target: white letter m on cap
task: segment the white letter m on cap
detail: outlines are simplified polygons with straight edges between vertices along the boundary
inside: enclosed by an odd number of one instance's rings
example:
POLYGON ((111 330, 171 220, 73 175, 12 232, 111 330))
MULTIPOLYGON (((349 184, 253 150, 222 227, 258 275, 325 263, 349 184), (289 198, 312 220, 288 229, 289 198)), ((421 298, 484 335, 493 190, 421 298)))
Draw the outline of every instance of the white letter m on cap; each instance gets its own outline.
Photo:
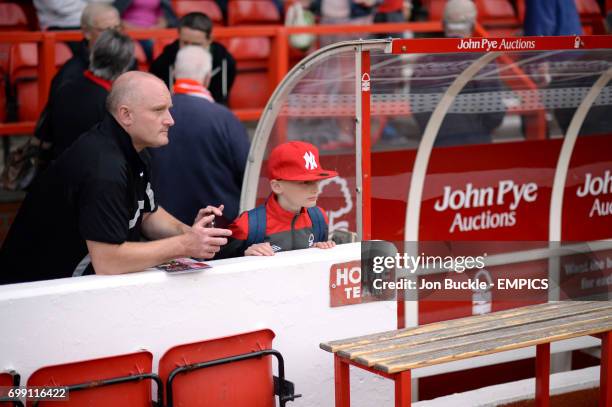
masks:
POLYGON ((312 170, 318 168, 315 158, 314 154, 310 151, 309 151, 305 153, 303 157, 305 161, 305 168, 308 170, 312 170))

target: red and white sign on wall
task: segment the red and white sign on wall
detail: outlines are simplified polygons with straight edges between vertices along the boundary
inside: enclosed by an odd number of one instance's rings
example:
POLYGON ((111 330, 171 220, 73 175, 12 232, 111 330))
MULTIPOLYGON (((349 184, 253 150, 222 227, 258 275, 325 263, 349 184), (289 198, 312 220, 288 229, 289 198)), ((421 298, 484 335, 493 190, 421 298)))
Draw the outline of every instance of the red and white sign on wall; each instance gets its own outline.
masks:
POLYGON ((361 261, 351 261, 332 265, 330 269, 330 277, 329 281, 330 293, 330 307, 337 307, 362 303, 361 265, 361 261))
POLYGON ((552 181, 561 144, 559 140, 545 140, 511 143, 439 148, 433 150, 423 193, 420 221, 419 240, 464 240, 495 241, 548 240, 548 220, 552 181))

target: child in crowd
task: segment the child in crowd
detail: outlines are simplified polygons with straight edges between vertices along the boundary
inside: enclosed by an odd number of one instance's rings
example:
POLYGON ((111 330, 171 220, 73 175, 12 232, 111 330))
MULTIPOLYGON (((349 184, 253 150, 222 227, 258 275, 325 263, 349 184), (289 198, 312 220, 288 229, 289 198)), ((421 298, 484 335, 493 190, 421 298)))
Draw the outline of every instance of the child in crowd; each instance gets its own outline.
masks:
POLYGON ((298 141, 292 141, 280 145, 273 149, 269 157, 268 164, 270 183, 272 193, 263 205, 241 214, 228 228, 233 231, 232 237, 216 258, 243 256, 273 256, 275 252, 309 248, 314 247, 324 249, 334 247, 335 243, 328 240, 328 220, 323 210, 316 205, 319 192, 318 185, 321 180, 337 176, 337 172, 322 169, 319 162, 319 154, 317 148, 311 144, 298 141))

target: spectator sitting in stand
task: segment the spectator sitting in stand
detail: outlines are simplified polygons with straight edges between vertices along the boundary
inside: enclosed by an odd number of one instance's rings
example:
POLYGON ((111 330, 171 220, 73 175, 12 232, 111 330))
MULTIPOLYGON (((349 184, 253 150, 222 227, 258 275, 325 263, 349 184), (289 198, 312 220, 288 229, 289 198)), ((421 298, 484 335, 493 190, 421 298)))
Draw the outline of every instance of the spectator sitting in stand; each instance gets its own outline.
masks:
POLYGON ((278 252, 314 247, 324 249, 334 247, 336 243, 328 240, 328 221, 323 209, 317 206, 317 200, 319 193, 319 181, 337 176, 335 171, 326 170, 321 167, 317 148, 311 144, 299 141, 292 141, 277 146, 270 154, 268 161, 270 184, 272 192, 265 204, 244 213, 229 226, 233 237, 215 258, 246 256, 271 256, 278 252))
POLYGON ((574 0, 526 0, 525 9, 524 35, 529 36, 546 36, 569 35, 582 35, 582 28, 579 15, 574 0))
POLYGON ((151 151, 154 172, 153 183, 158 202, 171 214, 185 223, 192 222, 200 208, 210 204, 217 206, 224 203, 226 216, 231 220, 238 215, 240 196, 244 171, 249 150, 249 142, 246 130, 240 121, 226 107, 214 102, 206 88, 210 80, 212 63, 210 53, 201 47, 192 45, 181 48, 177 53, 174 72, 176 77, 173 89, 173 107, 171 111, 177 123, 169 131, 170 144, 151 151))
POLYGON ((113 30, 108 30, 101 34, 92 49, 91 56, 90 69, 85 71, 80 77, 76 77, 64 83, 53 96, 54 100, 49 102, 49 124, 51 128, 53 144, 52 149, 52 159, 55 159, 81 135, 103 119, 106 111, 105 104, 112 83, 118 76, 127 71, 134 61, 134 44, 130 37, 113 30))
POLYGON ((236 63, 234 59, 224 46, 212 40, 211 34, 212 30, 212 22, 207 15, 197 12, 192 12, 182 17, 179 22, 178 35, 178 40, 165 47, 161 55, 151 64, 150 72, 162 79, 171 90, 173 86, 173 73, 176 56, 180 48, 189 45, 198 45, 209 51, 212 57, 212 78, 208 88, 216 102, 227 105, 228 97, 236 75, 236 63))
MULTIPOLYGON (((113 5, 118 9, 126 29, 162 29, 170 27, 175 27, 177 23, 177 18, 172 8, 170 0, 114 0, 113 5)), ((142 40, 140 41, 149 62, 153 59, 153 44, 151 40, 142 40)))
MULTIPOLYGON (((463 95, 472 94, 477 97, 481 94, 488 96, 488 91, 493 91, 492 96, 487 101, 489 109, 486 113, 472 112, 448 112, 441 123, 436 140, 435 145, 442 146, 489 143, 492 139, 492 133, 501 123, 505 114, 505 106, 499 92, 504 88, 496 72, 497 68, 494 63, 482 68, 478 73, 484 78, 472 78, 463 88, 459 97, 463 95)), ((411 93, 442 96, 452 81, 462 72, 473 63, 478 54, 454 53, 456 54, 430 55, 419 58, 412 76, 410 84, 411 93)), ((474 3, 470 0, 449 0, 445 5, 443 25, 446 37, 455 38, 463 38, 471 36, 476 21, 477 11, 474 3)), ((419 125, 420 129, 424 131, 432 114, 432 110, 422 111, 413 111, 413 116, 419 125)), ((456 99, 453 107, 461 107, 456 99)))
MULTIPOLYGON (((92 3, 85 7, 81 16, 81 27, 84 38, 80 45, 78 52, 61 67, 52 80, 50 87, 48 101, 57 100, 55 95, 58 89, 65 83, 72 80, 81 78, 90 65, 90 52, 95 43, 102 32, 108 29, 119 29, 121 22, 117 10, 113 7, 109 5, 100 3, 92 3)), ((35 129, 34 134, 33 143, 38 144, 43 143, 47 148, 53 141, 53 131, 48 119, 50 110, 49 102, 47 103, 40 116, 35 129)))
MULTIPOLYGON (((375 15, 374 16, 374 23, 399 23, 406 22, 411 18, 412 4, 412 0, 383 0, 382 4, 378 7, 375 15)), ((398 37, 402 36, 402 32, 395 32, 393 33, 383 33, 375 35, 379 38, 398 37)))

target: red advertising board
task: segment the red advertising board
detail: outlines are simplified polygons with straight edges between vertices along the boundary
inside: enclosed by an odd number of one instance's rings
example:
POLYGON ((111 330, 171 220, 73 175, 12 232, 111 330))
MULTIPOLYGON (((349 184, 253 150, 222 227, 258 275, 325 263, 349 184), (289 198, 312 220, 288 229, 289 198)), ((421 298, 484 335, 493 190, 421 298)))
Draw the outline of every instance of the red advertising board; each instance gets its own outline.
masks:
MULTIPOLYGON (((553 179, 562 140, 539 140, 507 143, 440 148, 435 148, 431 155, 422 198, 419 231, 419 241, 467 241, 492 242, 492 247, 482 247, 489 255, 505 251, 519 249, 516 245, 504 245, 495 249, 495 242, 506 241, 542 241, 543 246, 548 239, 548 221, 553 179)), ((502 291, 494 289, 487 293, 480 293, 469 291, 455 294, 454 301, 419 301, 419 324, 467 316, 477 313, 506 309, 520 305, 502 291)), ((504 278, 519 278, 526 275, 533 279, 548 278, 547 262, 534 261, 506 266, 499 266, 485 270, 491 279, 504 278)), ((546 293, 539 291, 517 300, 524 305, 546 300, 546 293)))
POLYGON ((419 230, 419 240, 478 241, 548 241, 548 220, 553 177, 562 140, 542 140, 442 148, 435 148, 432 152, 423 192, 419 230))
MULTIPOLYGON (((611 238, 612 232, 612 135, 603 136, 581 136, 576 141, 566 180, 562 212, 562 238, 563 242, 574 241, 588 241, 611 238)), ((608 250, 565 256, 560 259, 560 291, 561 299, 588 299, 601 294, 607 294, 612 286, 612 251, 608 250)))

